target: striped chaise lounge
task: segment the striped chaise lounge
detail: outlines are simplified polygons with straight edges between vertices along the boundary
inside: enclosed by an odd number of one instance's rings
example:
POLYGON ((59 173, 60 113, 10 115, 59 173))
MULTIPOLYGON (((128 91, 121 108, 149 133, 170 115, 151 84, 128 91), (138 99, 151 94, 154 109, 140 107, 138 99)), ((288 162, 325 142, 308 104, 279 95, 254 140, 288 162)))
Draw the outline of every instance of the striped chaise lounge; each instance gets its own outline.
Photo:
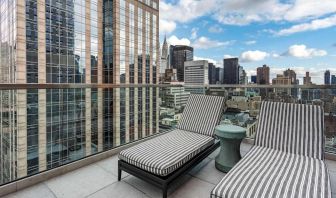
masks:
POLYGON ((330 182, 327 168, 324 162, 324 113, 322 107, 311 105, 291 104, 275 102, 263 102, 261 108, 255 141, 255 144, 242 160, 227 174, 211 192, 211 198, 302 198, 331 198, 330 182))
POLYGON ((118 164, 118 179, 120 182, 122 170, 161 188, 163 192, 163 197, 167 197, 167 190, 170 184, 177 178, 185 173, 205 158, 216 149, 219 145, 213 136, 215 127, 219 122, 222 115, 225 102, 224 97, 199 95, 191 95, 189 98, 182 115, 182 117, 176 129, 172 131, 129 148, 120 152, 118 164))

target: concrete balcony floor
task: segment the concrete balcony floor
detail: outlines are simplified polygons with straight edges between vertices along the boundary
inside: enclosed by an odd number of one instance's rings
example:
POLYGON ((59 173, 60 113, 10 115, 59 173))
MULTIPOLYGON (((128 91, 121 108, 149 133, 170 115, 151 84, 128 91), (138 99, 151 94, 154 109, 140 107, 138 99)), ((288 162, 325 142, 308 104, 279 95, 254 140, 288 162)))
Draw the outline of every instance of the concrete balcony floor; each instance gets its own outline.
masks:
MULTIPOLYGON (((6 196, 6 198, 79 198, 83 197, 96 198, 103 198, 107 197, 120 198, 162 198, 161 190, 143 181, 123 172, 122 181, 117 182, 117 156, 112 157, 104 160, 66 174, 54 178, 12 194, 6 196)), ((225 174, 217 170, 215 167, 214 159, 219 151, 217 150, 209 156, 187 174, 175 183, 168 191, 169 197, 174 198, 200 198, 209 197, 211 189, 222 179, 225 174)), ((336 161, 326 160, 329 170, 332 186, 333 198, 336 198, 336 161)), ((241 152, 243 156, 251 147, 251 145, 242 143, 241 152)))

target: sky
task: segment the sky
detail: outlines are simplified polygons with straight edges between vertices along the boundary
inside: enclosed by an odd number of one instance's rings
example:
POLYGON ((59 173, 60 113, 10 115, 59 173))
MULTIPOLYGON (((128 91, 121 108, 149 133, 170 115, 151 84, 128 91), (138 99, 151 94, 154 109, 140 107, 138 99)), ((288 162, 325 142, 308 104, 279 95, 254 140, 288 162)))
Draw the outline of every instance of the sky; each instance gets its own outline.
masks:
POLYGON ((206 59, 223 68, 223 58, 238 57, 241 65, 246 70, 248 75, 255 75, 256 69, 264 64, 269 65, 271 69, 271 79, 288 68, 295 70, 301 85, 306 71, 310 72, 313 83, 320 84, 324 83, 324 72, 328 69, 336 76, 336 0, 219 0, 160 0, 160 43, 167 36, 168 43, 174 45, 179 44, 190 45, 194 47, 194 59, 206 59))

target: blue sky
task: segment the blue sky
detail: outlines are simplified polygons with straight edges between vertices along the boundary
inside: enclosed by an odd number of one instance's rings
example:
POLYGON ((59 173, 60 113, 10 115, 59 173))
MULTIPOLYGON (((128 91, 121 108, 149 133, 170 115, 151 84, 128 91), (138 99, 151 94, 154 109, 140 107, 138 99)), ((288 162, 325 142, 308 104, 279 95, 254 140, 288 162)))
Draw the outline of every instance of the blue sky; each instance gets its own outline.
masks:
POLYGON ((208 59, 212 62, 216 62, 218 66, 222 66, 223 57, 240 57, 240 63, 245 69, 249 75, 255 74, 255 68, 267 63, 271 68, 271 78, 287 68, 293 68, 297 73, 301 84, 302 78, 306 71, 310 71, 314 83, 319 84, 323 82, 323 74, 326 69, 330 69, 332 73, 336 75, 336 0, 290 0, 284 1, 274 0, 163 0, 160 3, 160 38, 161 44, 166 33, 169 44, 185 44, 193 46, 196 59, 208 59))

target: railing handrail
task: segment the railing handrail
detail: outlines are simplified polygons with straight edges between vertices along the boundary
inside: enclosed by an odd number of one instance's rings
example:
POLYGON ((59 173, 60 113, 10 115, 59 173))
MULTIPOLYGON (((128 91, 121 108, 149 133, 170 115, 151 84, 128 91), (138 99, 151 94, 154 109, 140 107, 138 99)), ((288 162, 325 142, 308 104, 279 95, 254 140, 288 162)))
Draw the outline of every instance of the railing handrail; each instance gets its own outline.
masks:
POLYGON ((104 83, 98 84, 80 84, 82 83, 70 84, 61 83, 59 84, 55 83, 45 84, 38 84, 28 83, 24 84, 6 83, 0 83, 0 90, 6 90, 29 89, 67 89, 100 88, 104 89, 115 88, 138 88, 151 87, 156 88, 175 87, 208 88, 259 88, 263 89, 282 88, 287 89, 285 88, 292 89, 336 89, 336 85, 265 85, 249 84, 245 85, 231 84, 222 84, 210 85, 194 84, 190 85, 190 84, 186 85, 180 84, 102 84, 104 83))

